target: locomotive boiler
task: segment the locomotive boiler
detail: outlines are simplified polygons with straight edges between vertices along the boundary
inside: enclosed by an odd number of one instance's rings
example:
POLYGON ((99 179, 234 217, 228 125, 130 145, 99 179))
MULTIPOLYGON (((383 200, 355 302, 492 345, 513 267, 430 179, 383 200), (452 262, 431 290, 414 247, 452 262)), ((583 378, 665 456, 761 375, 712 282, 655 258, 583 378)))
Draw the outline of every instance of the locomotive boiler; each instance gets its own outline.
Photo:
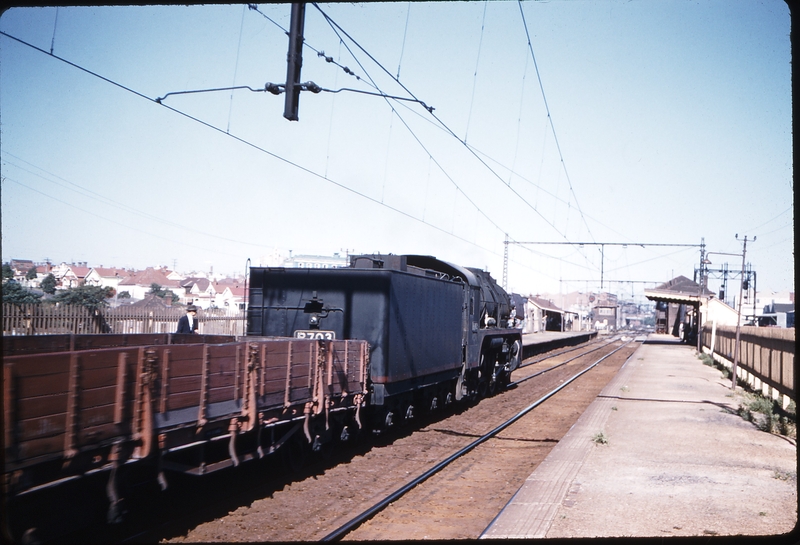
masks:
POLYGON ((369 346, 368 396, 366 404, 371 410, 375 430, 412 418, 416 414, 464 399, 473 400, 492 394, 509 382, 510 373, 518 366, 521 354, 521 330, 510 327, 509 318, 511 307, 509 296, 486 271, 450 264, 428 255, 351 255, 349 268, 250 268, 251 283, 247 321, 247 336, 366 340, 369 346))

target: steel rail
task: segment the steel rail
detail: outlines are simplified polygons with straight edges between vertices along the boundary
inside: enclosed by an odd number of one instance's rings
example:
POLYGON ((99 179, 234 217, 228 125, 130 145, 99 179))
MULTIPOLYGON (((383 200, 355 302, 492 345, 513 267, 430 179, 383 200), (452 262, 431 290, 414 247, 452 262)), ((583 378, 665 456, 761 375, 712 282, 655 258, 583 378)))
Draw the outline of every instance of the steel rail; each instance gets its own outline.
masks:
MULTIPOLYGON (((577 355, 553 366, 535 373, 531 375, 512 382, 507 385, 506 389, 536 377, 565 365, 573 361, 605 347, 615 341, 612 340, 602 345, 577 355)), ((560 354, 555 354, 554 357, 560 354)))
POLYGON ((566 348, 558 352, 546 354, 536 359, 527 362, 520 365, 517 369, 520 369, 546 360, 569 352, 599 343, 604 341, 604 339, 595 339, 590 342, 577 345, 566 348))
POLYGON ((412 489, 443 469, 452 462, 469 452, 511 425, 564 388, 575 380, 595 367, 604 360, 636 340, 633 338, 605 355, 583 370, 576 374, 505 422, 471 443, 388 496, 321 539, 321 541, 337 541, 364 522, 369 519, 412 489))

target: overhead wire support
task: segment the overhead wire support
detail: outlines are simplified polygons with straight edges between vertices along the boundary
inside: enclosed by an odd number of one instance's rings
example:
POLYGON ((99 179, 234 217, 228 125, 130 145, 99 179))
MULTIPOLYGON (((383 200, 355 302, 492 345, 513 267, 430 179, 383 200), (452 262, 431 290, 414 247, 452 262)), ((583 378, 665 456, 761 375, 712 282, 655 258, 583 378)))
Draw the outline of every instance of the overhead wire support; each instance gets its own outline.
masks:
MULTIPOLYGON (((304 40, 303 42, 303 46, 307 47, 316 53, 318 57, 322 57, 327 62, 335 65, 341 68, 344 72, 360 81, 366 81, 347 67, 340 64, 331 57, 326 55, 324 51, 318 50, 304 40)), ((259 10, 257 5, 253 4, 248 4, 249 9, 258 13, 263 17, 272 23, 288 36, 290 33, 278 23, 268 16, 259 10)))
MULTIPOLYGON (((505 243, 507 250, 508 244, 527 245, 564 245, 587 246, 601 246, 601 271, 600 287, 602 290, 604 279, 604 246, 639 246, 643 248, 647 246, 689 247, 704 247, 704 243, 698 244, 682 244, 660 243, 634 243, 612 242, 556 242, 534 241, 507 241, 505 243)), ((508 272, 504 270, 504 278, 508 272)))
POLYGON ((188 94, 209 92, 228 91, 242 89, 246 89, 255 92, 269 92, 275 95, 281 94, 284 90, 285 86, 282 84, 276 84, 267 82, 263 88, 255 88, 245 85, 219 88, 215 88, 195 90, 177 91, 166 93, 164 96, 154 99, 157 103, 161 104, 163 100, 172 95, 188 94))

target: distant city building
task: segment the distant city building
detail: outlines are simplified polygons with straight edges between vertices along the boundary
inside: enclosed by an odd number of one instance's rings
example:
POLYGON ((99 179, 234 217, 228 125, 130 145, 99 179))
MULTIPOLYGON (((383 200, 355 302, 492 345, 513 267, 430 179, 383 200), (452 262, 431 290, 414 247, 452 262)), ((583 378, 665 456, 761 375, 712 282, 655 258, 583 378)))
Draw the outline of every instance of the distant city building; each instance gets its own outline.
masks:
POLYGON ((333 256, 307 255, 303 255, 291 256, 285 261, 283 266, 289 268, 332 268, 345 267, 349 265, 348 255, 341 255, 338 253, 334 253, 333 256))

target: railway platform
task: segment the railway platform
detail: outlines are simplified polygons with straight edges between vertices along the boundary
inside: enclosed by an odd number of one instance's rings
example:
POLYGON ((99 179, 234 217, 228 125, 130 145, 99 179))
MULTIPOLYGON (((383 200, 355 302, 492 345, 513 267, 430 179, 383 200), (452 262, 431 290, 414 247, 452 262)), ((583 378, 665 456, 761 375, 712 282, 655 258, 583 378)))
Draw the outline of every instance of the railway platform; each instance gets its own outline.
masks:
POLYGON ((564 332, 545 331, 542 332, 523 334, 522 339, 523 349, 522 358, 525 359, 541 353, 567 346, 571 346, 587 342, 598 335, 596 331, 564 332))
POLYGON ((651 334, 534 472, 480 537, 486 539, 703 536, 772 536, 771 542, 796 543, 800 537, 796 532, 798 499, 796 441, 765 432, 736 414, 745 394, 739 386, 735 394, 719 370, 702 364, 693 348, 670 336, 651 334))

